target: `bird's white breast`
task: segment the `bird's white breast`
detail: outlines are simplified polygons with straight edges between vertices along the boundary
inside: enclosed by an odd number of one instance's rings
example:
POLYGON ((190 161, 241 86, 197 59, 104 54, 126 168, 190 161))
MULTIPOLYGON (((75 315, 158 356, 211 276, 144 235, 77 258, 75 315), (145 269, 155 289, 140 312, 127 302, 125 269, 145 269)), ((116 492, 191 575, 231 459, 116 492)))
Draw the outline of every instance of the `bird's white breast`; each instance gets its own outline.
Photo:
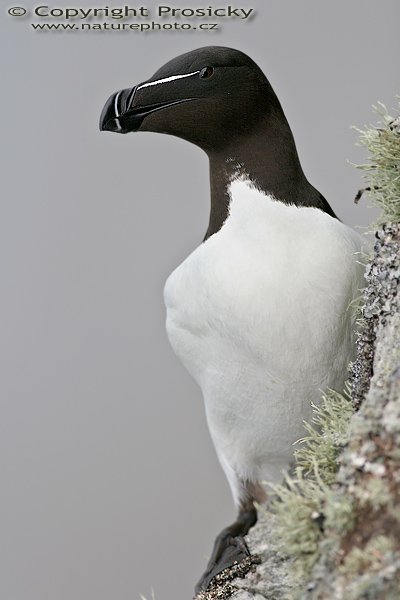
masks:
POLYGON ((175 351, 202 389, 210 430, 219 457, 228 475, 232 469, 239 478, 252 479, 260 477, 275 478, 291 458, 293 442, 304 435, 302 420, 310 418, 310 404, 319 400, 322 388, 343 388, 348 361, 351 357, 353 320, 349 306, 361 285, 360 269, 355 255, 360 249, 360 237, 352 230, 318 209, 289 206, 263 194, 246 181, 236 181, 231 186, 230 212, 224 226, 193 252, 168 278, 165 288, 168 336, 175 351))

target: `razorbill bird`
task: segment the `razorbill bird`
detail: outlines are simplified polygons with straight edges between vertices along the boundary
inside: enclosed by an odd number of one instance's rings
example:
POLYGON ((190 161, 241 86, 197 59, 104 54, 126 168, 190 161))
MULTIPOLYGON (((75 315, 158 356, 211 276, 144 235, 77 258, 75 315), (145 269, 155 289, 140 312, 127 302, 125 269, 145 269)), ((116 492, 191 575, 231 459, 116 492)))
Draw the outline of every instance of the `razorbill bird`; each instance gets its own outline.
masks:
POLYGON ((207 153, 210 163, 211 206, 209 223, 204 240, 170 276, 165 286, 168 337, 175 351, 202 389, 211 436, 238 509, 238 519, 217 537, 209 563, 196 591, 206 588, 219 571, 249 555, 243 537, 258 519, 255 504, 265 499, 262 480, 279 480, 293 457, 293 443, 304 435, 303 420, 311 418, 311 403, 318 403, 323 389, 342 390, 353 350, 354 316, 349 308, 362 284, 362 272, 356 256, 361 246, 360 236, 336 218, 326 199, 307 181, 300 164, 292 133, 276 95, 261 69, 243 52, 223 47, 206 47, 183 54, 164 65, 149 80, 111 95, 100 117, 100 129, 116 132, 149 131, 175 135, 197 145, 207 153))

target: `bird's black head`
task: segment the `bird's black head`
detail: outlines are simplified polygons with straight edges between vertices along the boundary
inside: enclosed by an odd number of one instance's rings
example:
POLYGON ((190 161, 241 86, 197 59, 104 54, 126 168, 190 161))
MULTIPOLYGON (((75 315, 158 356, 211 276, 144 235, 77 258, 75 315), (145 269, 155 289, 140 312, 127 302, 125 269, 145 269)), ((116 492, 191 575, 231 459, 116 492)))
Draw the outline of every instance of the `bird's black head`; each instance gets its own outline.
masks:
POLYGON ((168 62, 155 73, 149 80, 130 88, 121 90, 109 98, 102 112, 100 120, 100 129, 121 133, 136 131, 148 131, 171 134, 196 144, 208 152, 218 149, 238 138, 241 134, 246 135, 266 116, 276 109, 280 109, 279 103, 268 81, 260 69, 248 56, 237 50, 221 47, 205 47, 184 54, 168 62))

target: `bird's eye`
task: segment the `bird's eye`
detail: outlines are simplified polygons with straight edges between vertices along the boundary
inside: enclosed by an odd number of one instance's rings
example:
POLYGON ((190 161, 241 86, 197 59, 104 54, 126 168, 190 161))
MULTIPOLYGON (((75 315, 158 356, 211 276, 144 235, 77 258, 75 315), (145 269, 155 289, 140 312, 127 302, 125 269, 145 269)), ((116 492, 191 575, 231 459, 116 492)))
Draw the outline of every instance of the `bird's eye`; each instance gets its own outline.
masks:
POLYGON ((209 66, 205 66, 207 67, 202 68, 199 74, 199 77, 202 79, 208 79, 212 77, 214 73, 214 68, 209 66))

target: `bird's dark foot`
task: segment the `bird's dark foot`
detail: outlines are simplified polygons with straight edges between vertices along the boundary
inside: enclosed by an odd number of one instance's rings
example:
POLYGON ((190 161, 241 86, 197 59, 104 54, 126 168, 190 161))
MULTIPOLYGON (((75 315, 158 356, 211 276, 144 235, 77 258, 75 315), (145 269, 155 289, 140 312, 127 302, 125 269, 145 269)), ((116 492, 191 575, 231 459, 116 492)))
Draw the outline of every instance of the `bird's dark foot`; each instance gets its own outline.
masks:
POLYGON ((250 557, 250 553, 243 537, 239 536, 232 537, 232 534, 224 530, 216 539, 212 556, 204 573, 195 588, 196 594, 207 589, 214 577, 226 569, 230 568, 235 565, 250 557))
POLYGON ((230 579, 238 576, 242 577, 248 572, 252 565, 258 562, 257 557, 252 557, 245 542, 244 537, 255 524, 257 520, 257 512, 253 501, 262 502, 265 498, 265 493, 261 486, 256 482, 251 483, 247 482, 241 482, 241 486, 243 490, 243 496, 240 500, 239 512, 236 521, 222 531, 217 537, 215 541, 211 557, 208 563, 206 570, 195 588, 196 595, 207 589, 214 578, 225 570, 230 569, 225 575, 230 579), (235 569, 231 568, 237 565, 235 569))

